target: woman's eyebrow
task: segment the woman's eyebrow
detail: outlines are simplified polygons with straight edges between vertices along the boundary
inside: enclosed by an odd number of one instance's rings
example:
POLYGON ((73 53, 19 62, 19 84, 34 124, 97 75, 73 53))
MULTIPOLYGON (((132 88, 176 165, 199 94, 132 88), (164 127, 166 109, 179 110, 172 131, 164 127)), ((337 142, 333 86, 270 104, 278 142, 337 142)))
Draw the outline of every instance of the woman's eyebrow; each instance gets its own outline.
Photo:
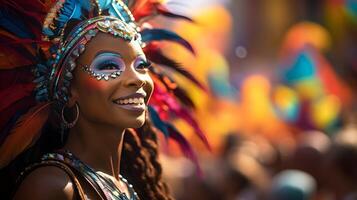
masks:
POLYGON ((121 58, 122 58, 121 54, 117 52, 105 50, 100 50, 102 51, 98 51, 95 55, 95 57, 99 56, 103 54, 113 54, 113 56, 117 56, 121 58))
POLYGON ((144 58, 142 59, 147 60, 147 58, 145 54, 137 54, 136 58, 134 59, 144 58))

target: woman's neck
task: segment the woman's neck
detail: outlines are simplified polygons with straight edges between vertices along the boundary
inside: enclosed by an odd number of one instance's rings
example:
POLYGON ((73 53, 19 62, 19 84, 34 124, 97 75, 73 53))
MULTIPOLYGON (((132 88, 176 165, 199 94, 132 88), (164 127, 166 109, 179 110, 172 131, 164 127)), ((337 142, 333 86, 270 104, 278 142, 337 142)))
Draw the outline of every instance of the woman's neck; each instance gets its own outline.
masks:
POLYGON ((112 176, 119 181, 120 166, 120 162, 121 156, 125 129, 119 129, 116 127, 110 127, 110 126, 97 123, 90 122, 80 118, 75 127, 70 130, 68 138, 64 148, 72 152, 80 159, 94 169, 105 173, 112 176))

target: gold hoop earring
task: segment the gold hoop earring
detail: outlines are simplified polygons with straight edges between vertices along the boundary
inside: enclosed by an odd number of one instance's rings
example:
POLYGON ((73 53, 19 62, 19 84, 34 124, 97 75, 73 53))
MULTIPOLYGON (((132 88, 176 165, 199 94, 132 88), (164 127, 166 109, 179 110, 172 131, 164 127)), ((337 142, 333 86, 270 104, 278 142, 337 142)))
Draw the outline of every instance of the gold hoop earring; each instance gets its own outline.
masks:
POLYGON ((79 108, 77 101, 75 104, 76 112, 76 116, 74 120, 72 122, 68 122, 65 118, 64 114, 64 110, 66 106, 63 106, 62 111, 61 109, 61 113, 62 123, 64 128, 67 129, 74 127, 78 120, 79 116, 79 111, 80 113, 79 108))

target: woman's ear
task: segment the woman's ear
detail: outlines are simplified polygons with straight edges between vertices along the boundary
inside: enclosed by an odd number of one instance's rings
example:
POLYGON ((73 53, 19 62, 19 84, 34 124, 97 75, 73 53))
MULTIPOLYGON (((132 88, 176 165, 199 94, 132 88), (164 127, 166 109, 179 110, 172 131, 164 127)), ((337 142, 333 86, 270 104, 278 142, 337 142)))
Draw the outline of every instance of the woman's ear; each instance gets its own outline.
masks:
POLYGON ((77 102, 78 98, 78 94, 76 88, 71 86, 69 97, 68 102, 68 107, 73 107, 76 102, 77 102))
MULTIPOLYGON (((74 106, 77 101, 78 103, 79 98, 78 85, 78 77, 80 73, 80 70, 78 66, 72 71, 72 74, 74 77, 71 82, 70 86, 69 93, 68 107, 70 107, 74 106)), ((80 56, 78 60, 76 61, 80 60, 81 56, 80 56)), ((77 61, 76 64, 78 65, 77 61)))
POLYGON ((69 96, 68 107, 73 107, 78 100, 78 95, 77 88, 76 88, 73 80, 71 87, 70 85, 70 92, 69 96))

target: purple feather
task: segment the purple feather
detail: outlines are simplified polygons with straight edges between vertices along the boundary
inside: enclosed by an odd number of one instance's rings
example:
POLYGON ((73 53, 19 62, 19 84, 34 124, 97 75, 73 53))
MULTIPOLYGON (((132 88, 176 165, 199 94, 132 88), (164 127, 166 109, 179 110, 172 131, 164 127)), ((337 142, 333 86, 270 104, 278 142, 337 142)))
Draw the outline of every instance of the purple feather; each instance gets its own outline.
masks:
POLYGON ((180 101, 181 102, 189 108, 191 109, 195 109, 195 106, 193 102, 187 94, 186 91, 181 88, 177 85, 176 84, 175 88, 170 87, 166 81, 165 81, 164 77, 170 79, 171 81, 171 77, 168 76, 161 73, 156 70, 152 70, 155 68, 151 68, 151 71, 165 87, 168 90, 173 92, 176 98, 178 98, 180 101))
POLYGON ((174 98, 168 93, 164 91, 161 88, 157 87, 155 88, 156 94, 159 98, 160 102, 159 103, 166 105, 168 108, 172 113, 186 121, 189 125, 193 127, 196 132, 198 136, 203 142, 210 151, 212 149, 211 148, 207 139, 205 135, 195 120, 191 115, 188 110, 183 107, 177 102, 175 98, 174 98))
POLYGON ((180 108, 180 109, 176 111, 176 114, 186 121, 188 124, 192 126, 199 137, 210 151, 211 151, 211 148, 209 143, 205 135, 202 130, 199 126, 198 124, 188 111, 185 108, 181 107, 180 108))
POLYGON ((197 168, 197 172, 199 176, 202 176, 202 171, 199 164, 197 157, 188 141, 185 138, 173 125, 169 124, 167 124, 167 127, 170 134, 170 138, 171 138, 176 141, 179 145, 182 151, 186 157, 193 161, 195 165, 197 168))
POLYGON ((195 106, 193 102, 187 94, 186 91, 179 87, 176 87, 173 91, 175 96, 185 105, 189 107, 187 108, 194 109, 195 109, 195 106))

